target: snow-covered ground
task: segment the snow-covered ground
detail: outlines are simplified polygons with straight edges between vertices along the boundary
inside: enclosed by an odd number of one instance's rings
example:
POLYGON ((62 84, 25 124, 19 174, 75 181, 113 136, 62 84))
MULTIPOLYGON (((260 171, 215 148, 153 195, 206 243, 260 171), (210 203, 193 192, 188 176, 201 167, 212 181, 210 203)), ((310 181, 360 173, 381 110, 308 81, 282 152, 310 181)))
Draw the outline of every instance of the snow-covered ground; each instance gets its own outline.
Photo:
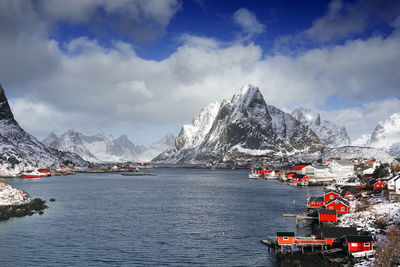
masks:
POLYGON ((18 204, 22 204, 30 202, 32 200, 30 196, 25 192, 17 189, 3 181, 0 181, 0 206, 18 204))
MULTIPOLYGON (((392 228, 399 229, 400 223, 400 202, 391 202, 381 197, 376 197, 368 199, 367 201, 354 200, 350 202, 352 212, 348 214, 343 215, 339 220, 338 226, 345 227, 356 226, 358 230, 362 230, 370 232, 376 241, 375 247, 378 247, 384 243, 386 239, 385 231, 392 228)), ((357 267, 366 266, 372 266, 374 259, 369 260, 364 260, 356 265, 357 267)))

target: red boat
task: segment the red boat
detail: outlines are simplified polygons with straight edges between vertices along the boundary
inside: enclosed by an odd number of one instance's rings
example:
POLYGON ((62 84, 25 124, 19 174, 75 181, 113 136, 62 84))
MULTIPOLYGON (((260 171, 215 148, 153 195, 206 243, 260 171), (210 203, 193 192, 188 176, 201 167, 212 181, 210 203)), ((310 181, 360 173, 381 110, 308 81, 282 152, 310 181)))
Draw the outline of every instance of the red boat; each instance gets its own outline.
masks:
POLYGON ((22 178, 42 178, 44 175, 41 173, 37 171, 32 171, 34 172, 30 172, 22 173, 22 178))

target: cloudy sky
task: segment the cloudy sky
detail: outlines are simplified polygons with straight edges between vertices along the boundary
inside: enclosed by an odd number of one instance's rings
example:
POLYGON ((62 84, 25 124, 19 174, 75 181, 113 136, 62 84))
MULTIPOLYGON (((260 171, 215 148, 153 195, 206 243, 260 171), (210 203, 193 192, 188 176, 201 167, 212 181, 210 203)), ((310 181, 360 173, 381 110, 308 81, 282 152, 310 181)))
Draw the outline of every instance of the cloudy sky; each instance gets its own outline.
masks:
POLYGON ((150 144, 170 132, 177 135, 182 124, 187 123, 209 102, 231 97, 241 86, 251 83, 259 87, 267 102, 286 111, 302 106, 313 108, 321 112, 323 117, 345 126, 352 140, 373 130, 377 122, 400 110, 400 0, 327 1, 271 1, 145 0, 1 0, 0 6, 0 82, 5 90, 16 118, 26 130, 42 140, 51 130, 63 131, 73 128, 87 134, 94 134, 102 131, 117 136, 125 132, 135 144, 150 144))

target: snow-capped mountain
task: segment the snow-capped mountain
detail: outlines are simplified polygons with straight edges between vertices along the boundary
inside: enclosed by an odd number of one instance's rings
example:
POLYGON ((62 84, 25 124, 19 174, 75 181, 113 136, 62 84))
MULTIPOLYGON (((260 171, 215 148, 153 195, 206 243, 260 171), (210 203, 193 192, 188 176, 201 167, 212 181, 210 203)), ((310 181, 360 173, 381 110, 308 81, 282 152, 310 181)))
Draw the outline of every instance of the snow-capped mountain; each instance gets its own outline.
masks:
POLYGON ((43 143, 49 147, 57 149, 61 151, 66 151, 76 153, 86 160, 94 163, 107 162, 143 161, 149 161, 155 156, 159 154, 172 144, 174 137, 173 135, 168 135, 161 140, 149 146, 148 148, 142 145, 134 145, 125 134, 116 139, 111 135, 105 135, 103 132, 92 136, 85 135, 75 130, 70 130, 59 136, 54 132, 50 133, 43 143))
POLYGON ((188 125, 183 126, 179 135, 176 139, 174 145, 155 158, 152 162, 165 163, 189 163, 223 161, 240 157, 249 157, 261 155, 292 154, 300 152, 311 152, 322 149, 323 145, 312 130, 288 114, 266 103, 258 88, 251 85, 241 88, 230 100, 224 100, 221 104, 214 102, 205 107, 188 125))
POLYGON ((76 153, 86 160, 92 162, 118 162, 134 160, 137 154, 143 152, 146 148, 143 146, 136 146, 130 141, 126 135, 123 135, 116 139, 111 135, 105 135, 103 132, 92 136, 85 135, 75 130, 70 130, 59 136, 54 132, 50 133, 48 137, 42 141, 49 147, 57 149, 61 151, 66 151, 76 153))
POLYGON ((146 150, 137 155, 138 160, 142 162, 146 162, 151 160, 158 155, 164 151, 173 144, 175 140, 175 136, 172 134, 168 134, 160 140, 159 141, 152 144, 148 147, 147 146, 146 150))
POLYGON ((292 111, 291 115, 295 118, 309 127, 314 131, 320 140, 325 146, 330 147, 337 147, 350 145, 351 141, 346 131, 345 127, 341 127, 330 121, 325 120, 321 120, 320 114, 311 109, 305 108, 297 108, 292 111))
POLYGON ((400 157, 400 113, 393 113, 389 118, 384 121, 380 121, 375 128, 371 136, 365 144, 367 146, 382 149, 389 152, 393 155, 400 157))
POLYGON ((357 139, 352 142, 352 145, 355 146, 366 146, 366 145, 368 141, 371 137, 373 135, 369 134, 364 134, 357 139))
POLYGON ((32 136, 24 131, 15 120, 2 87, 0 84, 0 160, 13 163, 25 162, 29 162, 37 164, 41 166, 46 166, 60 164, 66 161, 71 161, 83 165, 88 164, 80 158, 78 155, 70 153, 61 152, 47 147, 32 136))

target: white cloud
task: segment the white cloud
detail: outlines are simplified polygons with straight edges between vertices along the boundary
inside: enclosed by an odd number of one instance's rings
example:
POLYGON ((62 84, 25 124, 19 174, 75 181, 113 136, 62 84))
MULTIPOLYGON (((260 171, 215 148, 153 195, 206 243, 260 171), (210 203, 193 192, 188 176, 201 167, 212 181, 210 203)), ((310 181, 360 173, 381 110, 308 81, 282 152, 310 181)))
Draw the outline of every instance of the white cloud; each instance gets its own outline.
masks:
POLYGON ((135 96, 141 97, 145 97, 149 98, 153 97, 153 93, 148 90, 144 81, 121 81, 123 82, 119 82, 116 86, 118 89, 118 93, 124 95, 129 95, 131 94, 135 96))
MULTIPOLYGON (((8 96, 13 96, 11 103, 17 119, 29 132, 40 136, 52 130, 74 128, 89 132, 121 127, 131 130, 139 125, 176 125, 188 122, 209 102, 230 97, 243 85, 251 83, 259 86, 267 102, 281 108, 296 106, 323 106, 331 96, 338 96, 363 107, 336 111, 335 118, 340 118, 352 136, 367 132, 366 122, 361 122, 365 113, 371 115, 370 125, 375 125, 378 120, 382 120, 395 108, 396 98, 389 103, 373 102, 377 99, 399 97, 400 35, 396 29, 387 37, 375 36, 368 39, 355 39, 339 45, 306 50, 298 55, 279 54, 263 57, 263 48, 252 43, 245 44, 241 43, 227 44, 214 39, 190 35, 181 36, 180 45, 173 54, 161 61, 147 60, 139 57, 131 44, 114 40, 111 47, 104 48, 94 39, 82 37, 60 44, 46 36, 46 27, 29 4, 23 6, 20 0, 7 5, 10 15, 0 8, 0 20, 12 25, 15 32, 0 32, 0 60, 7 63, 0 65, 0 76, 5 78, 1 81, 8 96), (377 110, 384 110, 384 105, 392 107, 388 111, 374 113, 367 108, 375 106, 377 110)), ((341 10, 339 6, 332 9, 332 15, 341 10)), ((261 31, 248 28, 247 33, 257 33, 261 31)), ((82 18, 77 13, 76 24, 82 18)), ((0 29, 7 28, 0 23, 0 29)), ((160 23, 168 21, 160 18, 160 23)))
POLYGON ((329 42, 327 41, 342 39, 352 34, 360 33, 364 32, 366 28, 374 24, 382 22, 389 22, 395 18, 400 11, 400 2, 396 0, 359 0, 352 3, 345 2, 344 4, 342 0, 332 0, 329 6, 328 11, 325 15, 313 21, 311 28, 308 29, 302 34, 315 41, 324 42, 329 42))
POLYGON ((240 26, 243 31, 244 32, 250 36, 250 37, 257 34, 260 34, 265 31, 265 25, 259 22, 255 14, 246 8, 241 8, 235 12, 233 16, 234 22, 240 26))

